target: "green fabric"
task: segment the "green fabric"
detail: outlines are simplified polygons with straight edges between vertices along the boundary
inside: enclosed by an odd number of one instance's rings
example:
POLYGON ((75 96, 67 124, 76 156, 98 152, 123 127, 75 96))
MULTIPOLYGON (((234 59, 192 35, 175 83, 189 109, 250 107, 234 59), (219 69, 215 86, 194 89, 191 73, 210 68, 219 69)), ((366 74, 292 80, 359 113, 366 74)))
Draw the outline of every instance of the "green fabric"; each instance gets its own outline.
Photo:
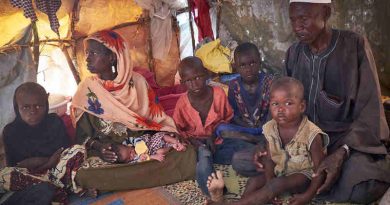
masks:
POLYGON ((154 160, 133 164, 119 164, 114 167, 91 168, 85 169, 81 169, 77 172, 76 181, 79 185, 85 188, 94 188, 100 191, 116 191, 134 189, 141 189, 165 185, 187 180, 195 179, 196 155, 195 150, 189 146, 185 152, 180 152, 172 151, 167 154, 166 158, 162 163, 154 160))
MULTIPOLYGON (((159 162, 154 160, 133 164, 118 164, 107 167, 89 168, 83 168, 78 171, 76 177, 76 181, 82 188, 93 188, 102 191, 113 191, 148 188, 170 184, 186 180, 194 179, 196 163, 196 155, 195 150, 189 146, 185 152, 170 151, 163 162, 159 162)), ((84 113, 77 123, 76 132, 77 143, 81 144, 89 137, 104 143, 121 143, 126 137, 133 136, 141 136, 146 131, 133 131, 127 130, 127 133, 121 136, 111 132, 107 135, 100 132, 101 128, 99 119, 97 117, 84 113)), ((98 156, 97 150, 88 150, 87 157, 98 156)))
MULTIPOLYGON (((113 132, 111 132, 107 135, 104 134, 99 131, 101 129, 100 122, 99 118, 96 117, 87 113, 84 113, 80 119, 78 120, 76 128, 76 143, 79 144, 83 144, 88 137, 92 138, 92 139, 100 141, 102 143, 117 143, 121 144, 127 137, 137 137, 142 135, 146 133, 148 131, 132 131, 128 129, 127 130, 127 134, 125 135, 119 135, 113 132)), ((95 150, 88 150, 88 157, 95 156, 99 156, 97 151, 95 150)))

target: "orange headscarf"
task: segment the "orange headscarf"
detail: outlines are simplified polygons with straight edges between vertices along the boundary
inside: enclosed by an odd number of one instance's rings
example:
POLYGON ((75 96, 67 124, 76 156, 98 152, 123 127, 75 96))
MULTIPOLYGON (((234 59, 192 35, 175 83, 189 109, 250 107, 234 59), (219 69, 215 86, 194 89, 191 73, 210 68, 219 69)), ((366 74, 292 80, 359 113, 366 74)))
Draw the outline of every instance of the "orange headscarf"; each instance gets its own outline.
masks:
POLYGON ((119 34, 113 31, 104 30, 93 34, 85 39, 84 43, 92 39, 101 43, 117 55, 117 68, 118 76, 113 80, 103 80, 95 76, 87 78, 80 83, 77 91, 72 101, 71 110, 71 117, 75 125, 85 111, 88 113, 103 119, 124 124, 131 130, 151 130, 176 132, 176 128, 173 120, 164 113, 153 90, 149 86, 144 78, 140 74, 133 72, 133 68, 127 44, 119 34))

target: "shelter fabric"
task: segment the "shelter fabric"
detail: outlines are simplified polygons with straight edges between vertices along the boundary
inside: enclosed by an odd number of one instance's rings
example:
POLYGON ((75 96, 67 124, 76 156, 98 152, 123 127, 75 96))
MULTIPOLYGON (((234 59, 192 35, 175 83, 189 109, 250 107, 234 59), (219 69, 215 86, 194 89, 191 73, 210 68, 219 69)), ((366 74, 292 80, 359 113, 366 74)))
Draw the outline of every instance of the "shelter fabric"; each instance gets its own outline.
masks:
POLYGON ((367 39, 355 33, 348 31, 332 30, 332 39, 327 49, 318 55, 311 53, 309 46, 299 42, 292 45, 287 52, 286 63, 286 75, 299 79, 305 87, 304 96, 307 103, 306 113, 311 121, 317 125, 330 136, 330 142, 328 152, 332 152, 344 144, 348 145, 351 149, 351 155, 344 163, 341 175, 338 181, 332 188, 328 198, 337 201, 348 201, 355 187, 360 183, 367 182, 371 179, 390 183, 390 177, 388 170, 390 170, 390 161, 385 155, 389 154, 380 140, 389 140, 389 132, 380 98, 380 88, 374 59, 367 39))
POLYGON ((171 10, 183 7, 178 1, 174 0, 135 0, 136 3, 143 8, 149 10, 149 14, 151 19, 150 28, 151 32, 153 55, 154 58, 162 60, 166 58, 169 52, 171 46, 172 36, 172 17, 171 10))
MULTIPOLYGON (((59 9, 61 5, 61 0, 35 0, 36 6, 39 10, 48 15, 49 20, 51 29, 58 35, 59 35, 59 26, 60 26, 56 13, 59 9)), ((21 8, 24 10, 24 14, 26 17, 31 19, 31 21, 37 21, 38 19, 35 13, 33 6, 32 0, 10 0, 11 4, 16 7, 21 8)))
POLYGON ((204 38, 209 37, 212 39, 214 39, 211 23, 209 9, 210 11, 210 6, 206 0, 192 0, 190 1, 189 1, 191 5, 191 12, 194 17, 195 22, 198 28, 198 38, 201 42, 204 38))
POLYGON ((13 5, 15 7, 22 8, 24 12, 24 16, 31 19, 31 21, 37 21, 37 16, 36 16, 32 2, 32 0, 10 0, 12 6, 13 5))
MULTIPOLYGON (((5 51, 0 54, 0 96, 0 108, 1 112, 0 119, 0 130, 3 130, 4 126, 13 120, 15 116, 12 99, 10 100, 14 94, 15 89, 24 82, 31 81, 35 81, 36 77, 36 71, 33 65, 32 53, 29 47, 22 46, 20 49, 13 49, 5 51)), ((28 27, 25 31, 24 35, 15 45, 24 45, 28 43, 31 39, 31 27, 28 27)))
POLYGON ((71 112, 74 125, 85 112, 102 119, 108 121, 122 124, 132 131, 143 130, 156 130, 176 132, 175 124, 172 119, 164 113, 161 106, 158 102, 157 97, 152 88, 148 85, 146 81, 140 74, 133 72, 133 66, 131 61, 127 44, 120 35, 112 31, 102 31, 96 33, 85 39, 85 42, 91 39, 98 41, 114 52, 117 56, 117 64, 118 76, 113 80, 102 80, 95 76, 89 77, 81 82, 73 99, 71 112))

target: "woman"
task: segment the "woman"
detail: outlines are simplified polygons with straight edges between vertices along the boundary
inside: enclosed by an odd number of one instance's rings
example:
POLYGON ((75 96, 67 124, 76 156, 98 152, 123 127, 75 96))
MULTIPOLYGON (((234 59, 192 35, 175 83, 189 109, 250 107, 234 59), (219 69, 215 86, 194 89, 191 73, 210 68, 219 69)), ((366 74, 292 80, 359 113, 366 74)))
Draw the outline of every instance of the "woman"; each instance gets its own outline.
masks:
MULTIPOLYGON (((89 148, 88 159, 96 159, 96 155, 106 162, 112 163, 116 162, 118 158, 112 150, 111 143, 120 143, 128 137, 163 131, 176 133, 176 128, 173 120, 164 113, 155 94, 146 81, 140 74, 133 72, 133 68, 129 53, 128 45, 119 34, 113 31, 100 31, 85 39, 85 49, 87 57, 87 66, 90 72, 98 75, 86 79, 81 82, 73 99, 71 109, 72 119, 76 127, 76 137, 79 144, 85 143, 89 148)), ((133 188, 141 188, 160 185, 155 183, 172 183, 192 174, 191 165, 185 171, 184 176, 171 177, 173 171, 180 169, 180 160, 174 159, 163 163, 175 164, 171 169, 166 165, 162 165, 155 162, 151 162, 142 166, 143 170, 155 169, 162 172, 171 170, 167 175, 168 179, 161 181, 161 179, 150 183, 135 185, 124 184, 119 178, 116 184, 113 178, 107 179, 107 184, 96 182, 96 176, 101 174, 104 179, 108 174, 110 167, 102 172, 96 172, 92 169, 78 174, 82 184, 90 187, 92 182, 95 188, 107 190, 113 190, 133 188)), ((124 167, 122 171, 134 180, 142 180, 141 176, 130 174, 135 168, 126 171, 124 167)), ((192 155, 190 150, 180 155, 192 155)), ((183 156, 176 155, 181 159, 183 156)), ((101 167, 101 163, 96 166, 101 167)))
POLYGON ((90 77, 86 79, 80 84, 72 102, 73 120, 77 123, 76 130, 77 140, 81 143, 88 139, 87 145, 91 146, 96 154, 100 154, 103 160, 110 162, 115 162, 117 156, 110 150, 110 143, 120 143, 129 135, 137 136, 141 135, 147 131, 160 131, 177 132, 173 121, 170 117, 166 116, 158 102, 153 91, 148 85, 145 79, 139 74, 132 71, 132 66, 127 45, 121 36, 112 31, 102 31, 92 35, 85 40, 88 70, 92 73, 97 74, 97 77, 90 77))

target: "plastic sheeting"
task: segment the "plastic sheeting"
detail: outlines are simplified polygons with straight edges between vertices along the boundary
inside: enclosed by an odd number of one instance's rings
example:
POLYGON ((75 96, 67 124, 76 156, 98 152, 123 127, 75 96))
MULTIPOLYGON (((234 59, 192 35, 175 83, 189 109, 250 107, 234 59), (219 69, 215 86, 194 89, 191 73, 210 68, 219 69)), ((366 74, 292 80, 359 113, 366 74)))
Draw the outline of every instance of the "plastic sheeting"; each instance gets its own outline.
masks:
MULTIPOLYGON (((36 69, 33 65, 32 53, 29 47, 22 47, 19 49, 14 49, 0 54, 0 80, 2 85, 0 87, 0 112, 1 110, 0 119, 0 135, 2 135, 3 128, 6 124, 14 119, 13 97, 15 89, 24 82, 29 81, 35 81, 36 77, 36 69)), ((31 40, 31 28, 29 27, 25 30, 25 34, 21 40, 17 43, 21 45, 25 44, 31 40)))
POLYGON ((78 8, 79 8, 79 12, 75 16, 78 20, 75 25, 75 30, 74 32, 75 38, 84 37, 88 35, 97 31, 113 27, 113 26, 129 22, 136 22, 140 18, 143 13, 142 8, 137 5, 133 0, 80 0, 78 8))
MULTIPOLYGON (((60 25, 59 34, 60 32, 60 39, 70 39, 72 35, 76 38, 88 35, 99 30, 110 28, 116 25, 129 22, 136 22, 143 13, 142 8, 137 5, 134 1, 124 0, 114 0, 110 1, 104 0, 81 0, 77 1, 73 0, 62 1, 62 5, 57 13, 60 25), (74 15, 75 25, 73 33, 72 34, 71 28, 72 14, 74 15), (72 13, 74 9, 77 13, 72 13), (74 4, 78 1, 78 5, 74 4)), ((1 34, 0 43, 0 47, 5 45, 21 33, 24 29, 30 25, 31 21, 23 16, 23 10, 12 7, 8 0, 2 0, 0 3, 0 28, 1 34)), ((47 15, 36 9, 35 11, 38 17, 37 26, 40 39, 58 39, 57 34, 51 30, 49 21, 47 15)))
MULTIPOLYGON (((14 8, 8 0, 0 0, 0 30, 1 34, 0 43, 0 47, 1 47, 13 41, 18 40, 14 38, 19 36, 31 23, 30 19, 24 17, 22 9, 14 8)), ((60 27, 59 31, 61 39, 65 39, 69 37, 70 29, 70 14, 73 8, 74 0, 68 0, 66 1, 62 1, 62 5, 57 14, 58 20, 59 18, 60 27)), ((38 18, 37 25, 40 39, 58 39, 57 34, 51 30, 49 21, 47 15, 37 10, 35 10, 38 18)))

